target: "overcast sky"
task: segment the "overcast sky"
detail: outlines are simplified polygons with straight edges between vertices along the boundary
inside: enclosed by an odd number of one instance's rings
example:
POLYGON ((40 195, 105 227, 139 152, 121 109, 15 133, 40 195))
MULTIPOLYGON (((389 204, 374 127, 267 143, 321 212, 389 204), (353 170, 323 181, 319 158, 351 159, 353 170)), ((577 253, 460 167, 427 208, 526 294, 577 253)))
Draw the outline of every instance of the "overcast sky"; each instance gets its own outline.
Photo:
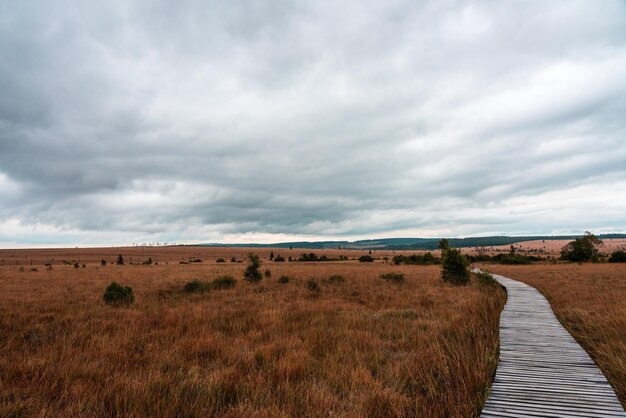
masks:
POLYGON ((622 1, 351 1, 139 1, 107 2, 0 0, 0 247, 130 244, 136 242, 270 242, 307 239, 349 239, 379 237, 511 235, 626 231, 626 2, 622 1))

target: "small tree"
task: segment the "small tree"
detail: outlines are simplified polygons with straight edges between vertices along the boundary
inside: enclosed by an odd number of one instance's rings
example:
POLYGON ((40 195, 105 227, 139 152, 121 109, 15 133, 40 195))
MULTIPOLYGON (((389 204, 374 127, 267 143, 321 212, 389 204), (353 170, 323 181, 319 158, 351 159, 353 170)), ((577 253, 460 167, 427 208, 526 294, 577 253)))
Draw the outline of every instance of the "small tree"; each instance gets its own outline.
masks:
POLYGON ((456 285, 466 285, 469 281, 470 277, 468 267, 469 264, 467 258, 461 254, 460 250, 448 247, 448 248, 442 251, 442 257, 441 261, 442 269, 442 278, 444 282, 450 283, 456 285))
POLYGON ((121 254, 119 254, 117 258, 116 263, 118 265, 122 265, 124 264, 124 260, 121 254))
POLYGON ((600 257, 600 252, 598 248, 603 242, 588 230, 582 237, 570 242, 561 249, 561 259, 577 262, 582 261, 598 261, 600 257))
POLYGON ((251 253, 247 255, 249 263, 244 273, 244 278, 249 281, 254 282, 258 282, 262 280, 262 275, 259 269, 260 269, 261 262, 259 256, 251 253))
POLYGON ((102 266, 106 266, 107 262, 105 259, 101 259, 101 264, 102 266))

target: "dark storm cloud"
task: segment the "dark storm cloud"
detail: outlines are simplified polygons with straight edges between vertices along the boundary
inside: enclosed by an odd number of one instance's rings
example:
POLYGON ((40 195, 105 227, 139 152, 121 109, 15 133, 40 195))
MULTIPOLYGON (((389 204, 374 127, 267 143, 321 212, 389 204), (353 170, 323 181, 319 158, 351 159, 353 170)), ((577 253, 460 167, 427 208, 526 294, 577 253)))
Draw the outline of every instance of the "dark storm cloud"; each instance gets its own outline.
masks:
POLYGON ((448 235, 577 231, 591 226, 607 231, 623 229, 626 194, 626 40, 626 6, 621 2, 554 2, 547 4, 520 2, 308 2, 125 2, 117 5, 71 2, 0 2, 0 188, 0 241, 1 245, 49 243, 119 243, 143 240, 269 240, 293 236, 448 235), (591 211, 592 202, 606 203, 591 211))

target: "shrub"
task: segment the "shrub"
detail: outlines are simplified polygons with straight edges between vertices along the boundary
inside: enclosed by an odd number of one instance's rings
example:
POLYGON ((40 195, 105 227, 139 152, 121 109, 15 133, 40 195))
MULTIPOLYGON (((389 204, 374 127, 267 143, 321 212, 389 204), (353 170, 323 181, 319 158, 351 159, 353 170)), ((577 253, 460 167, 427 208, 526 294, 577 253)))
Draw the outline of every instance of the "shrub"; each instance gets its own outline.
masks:
POLYGON ((153 263, 153 261, 151 257, 150 257, 142 264, 147 265, 152 265, 153 263))
POLYGON ((236 283, 236 279, 233 277, 229 275, 226 275, 215 278, 212 282, 211 288, 214 289, 226 289, 234 287, 236 283))
POLYGON ((486 272, 482 272, 478 271, 480 272, 474 272, 474 273, 478 280, 482 285, 492 286, 496 286, 499 284, 498 283, 495 279, 492 274, 486 272))
POLYGON ((399 264, 420 265, 432 265, 440 263, 440 259, 434 256, 430 251, 422 255, 414 254, 409 256, 401 255, 394 256, 392 260, 394 264, 399 265, 399 264))
POLYGON ((264 273, 264 275, 266 278, 270 278, 271 276, 271 271, 268 269, 266 269, 264 273))
POLYGON ((196 259, 198 258, 194 259, 192 258, 188 261, 191 263, 202 263, 202 260, 200 259, 196 259))
POLYGON ((520 255, 513 254, 509 254, 501 257, 500 257, 499 261, 501 264, 510 265, 521 265, 530 264, 533 260, 528 257, 520 255))
POLYGON ((319 261, 319 257, 314 253, 308 253, 310 254, 303 253, 297 260, 297 261, 304 262, 314 262, 319 261))
POLYGON ((381 273, 380 278, 389 282, 402 283, 403 283, 405 279, 404 274, 400 273, 397 273, 391 272, 389 273, 382 274, 381 273))
POLYGON ((283 284, 287 284, 289 282, 289 278, 290 277, 282 275, 278 280, 278 283, 283 284))
POLYGON ((104 293, 103 298, 106 303, 113 306, 127 306, 133 303, 135 299, 132 288, 129 286, 123 286, 114 281, 107 287, 104 293))
POLYGON ((333 283, 340 282, 344 282, 345 278, 341 275, 335 274, 336 275, 331 275, 328 280, 328 282, 333 283))
POLYGON ((284 262, 285 260, 286 259, 282 256, 279 255, 275 256, 273 261, 276 262, 284 262))
POLYGON ((611 263, 621 263, 626 262, 626 251, 622 250, 619 250, 612 253, 608 260, 611 263))
MULTIPOLYGON (((319 262, 330 261, 334 261, 338 260, 334 258, 330 258, 325 255, 319 256, 319 257, 314 253, 310 253, 308 254, 304 253, 295 261, 304 262, 319 262)), ((291 257, 290 260, 291 262, 291 257)))
POLYGON ((368 255, 364 255, 359 257, 359 262, 373 262, 374 260, 374 258, 372 256, 368 255))
POLYGON ((314 280, 309 280, 307 283, 307 289, 313 292, 320 292, 321 289, 320 288, 319 284, 314 280))
POLYGON ((469 281, 468 261, 467 261, 466 257, 461 254, 460 250, 448 247, 442 251, 442 257, 441 261, 442 267, 442 278, 444 282, 450 283, 456 285, 466 285, 469 281))
POLYGON ((101 259, 101 266, 106 266, 107 262, 105 259, 101 259))
POLYGON ((244 272, 244 278, 251 282, 257 282, 261 281, 262 277, 261 273, 259 270, 261 263, 259 256, 251 253, 248 256, 249 264, 244 272))
POLYGON ((80 267, 81 266, 77 263, 74 263, 74 268, 76 268, 76 269, 80 267))
POLYGON ((602 244, 601 240, 591 233, 587 231, 584 236, 569 243, 561 249, 561 259, 575 262, 586 261, 599 261, 599 257, 600 255, 598 247, 602 244))
POLYGON ((269 259, 272 260, 274 259, 274 255, 273 250, 270 254, 269 259))
POLYGON ((210 287, 208 283, 197 280, 192 280, 194 281, 187 282, 183 287, 183 291, 187 293, 196 293, 209 291, 210 287))
POLYGON ((124 264, 124 260, 121 254, 119 254, 117 258, 116 263, 118 265, 122 265, 124 264))
POLYGON ((238 260, 234 257, 232 257, 230 261, 232 263, 238 262, 236 261, 238 260))
POLYGON ((216 263, 225 263, 225 260, 222 258, 218 258, 216 261, 216 263))

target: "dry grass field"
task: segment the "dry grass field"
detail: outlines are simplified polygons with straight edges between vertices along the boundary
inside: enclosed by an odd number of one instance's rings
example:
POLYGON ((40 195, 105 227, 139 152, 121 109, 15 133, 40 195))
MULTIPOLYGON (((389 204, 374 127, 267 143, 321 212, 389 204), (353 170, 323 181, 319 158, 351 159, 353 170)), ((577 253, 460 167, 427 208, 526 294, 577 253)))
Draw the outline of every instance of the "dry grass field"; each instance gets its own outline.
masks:
POLYGON ((522 281, 537 288, 546 296, 560 321, 593 358, 615 389, 622 404, 626 408, 626 265, 622 264, 544 264, 517 266, 482 266, 484 270, 504 275, 511 278, 522 281))
MULTIPOLYGON (((245 249, 176 248, 0 251, 0 354, 0 416, 171 416, 203 416, 272 417, 276 416, 469 417, 479 412, 496 365, 497 327, 505 292, 475 284, 465 287, 452 287, 441 282, 437 266, 395 266, 380 262, 277 263, 266 260, 270 250, 254 249, 264 257, 262 271, 269 267, 272 276, 255 285, 242 280, 245 263, 229 263, 229 257, 243 257, 245 249), (113 280, 133 287, 137 301, 130 307, 113 308, 102 302, 103 289, 113 280), (180 289, 192 279, 210 280, 225 273, 238 279, 234 288, 190 295, 180 289), (159 265, 99 265, 102 257, 112 262, 119 252, 128 261, 142 262, 150 254, 159 265), (378 276, 391 271, 405 273, 406 281, 400 284, 386 282, 378 276), (342 274, 344 282, 328 282, 332 274, 342 274), (203 263, 177 264, 194 257, 203 259, 203 263), (311 280, 317 281, 320 291, 310 290, 307 284, 311 280), (281 275, 291 278, 285 285, 278 282, 281 275), (62 262, 80 262, 80 269, 62 262), (228 259, 226 263, 215 263, 218 256, 228 259), (51 269, 42 265, 52 261, 51 269)), ((287 257, 288 252, 273 250, 287 257)))
MULTIPOLYGON (((538 240, 518 242, 514 245, 520 252, 529 252, 542 251, 542 254, 559 257, 561 248, 573 240, 555 240, 538 240)), ((600 251, 606 254, 609 254, 620 249, 626 248, 626 239, 605 239, 602 246, 600 247, 600 251)), ((505 245, 489 247, 490 252, 508 252, 510 248, 510 245, 505 245)), ((476 252, 477 248, 472 248, 472 252, 476 252)))

